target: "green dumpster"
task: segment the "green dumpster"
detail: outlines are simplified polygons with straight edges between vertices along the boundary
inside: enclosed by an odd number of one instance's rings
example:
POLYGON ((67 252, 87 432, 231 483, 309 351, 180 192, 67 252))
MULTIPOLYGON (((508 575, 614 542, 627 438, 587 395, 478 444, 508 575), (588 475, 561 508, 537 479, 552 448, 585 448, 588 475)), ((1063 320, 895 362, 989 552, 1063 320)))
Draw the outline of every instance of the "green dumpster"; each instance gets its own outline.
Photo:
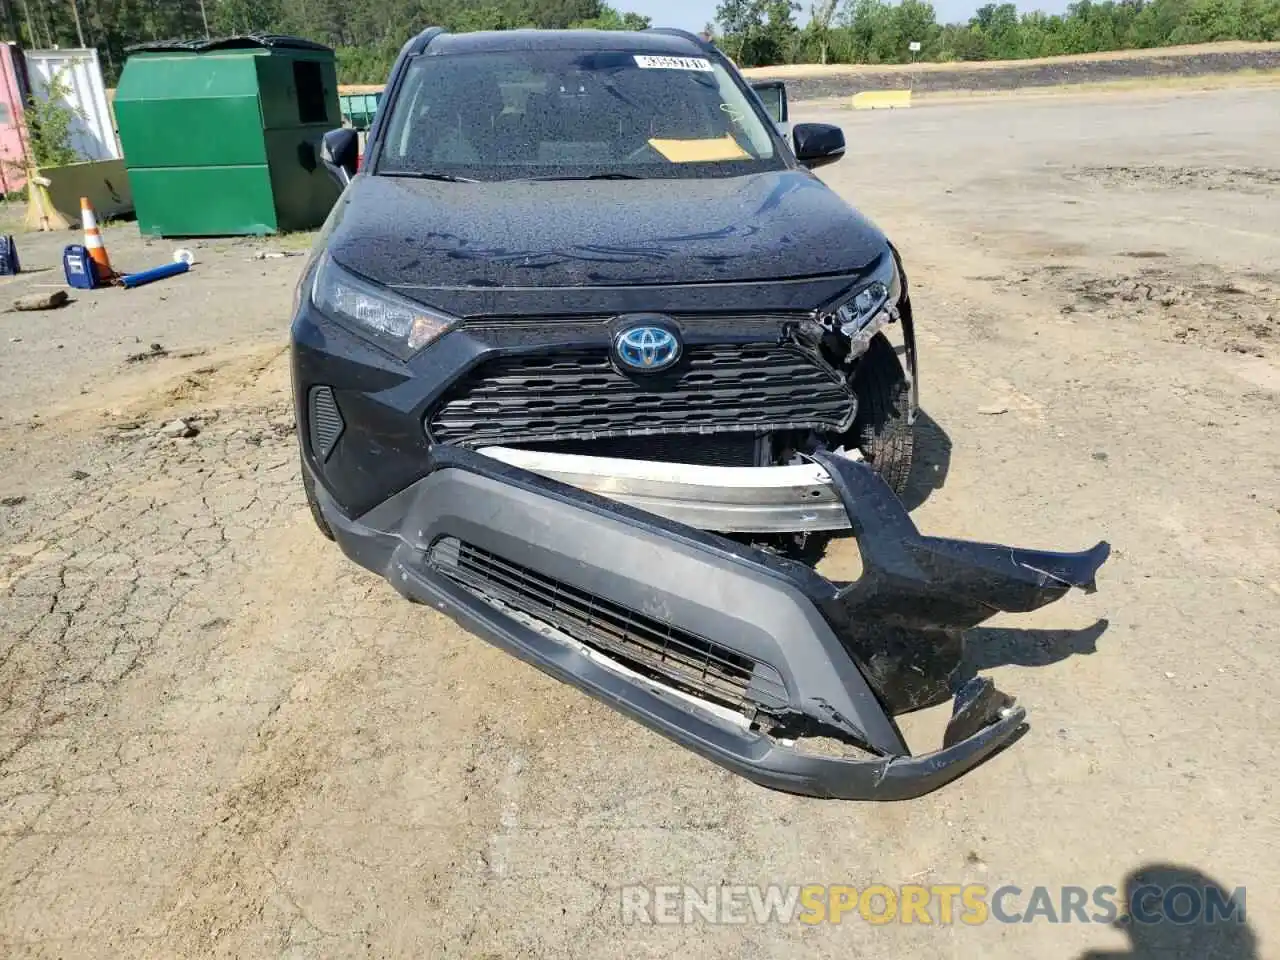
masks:
POLYGON ((212 40, 144 44, 130 49, 113 104, 141 233, 154 236, 259 235, 314 228, 322 223, 340 192, 319 161, 322 134, 341 125, 333 50, 299 38, 255 35, 212 40))
POLYGON ((381 91, 373 93, 359 93, 339 94, 340 109, 345 123, 359 132, 367 132, 371 126, 382 95, 381 91))

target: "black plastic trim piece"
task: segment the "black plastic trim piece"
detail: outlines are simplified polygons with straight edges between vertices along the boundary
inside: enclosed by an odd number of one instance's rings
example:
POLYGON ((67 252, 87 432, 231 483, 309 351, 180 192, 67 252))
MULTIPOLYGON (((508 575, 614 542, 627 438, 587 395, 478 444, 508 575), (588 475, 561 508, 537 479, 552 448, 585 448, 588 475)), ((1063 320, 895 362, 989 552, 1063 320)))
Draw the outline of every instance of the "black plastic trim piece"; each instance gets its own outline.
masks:
POLYGON ((761 434, 778 430, 811 429, 841 434, 853 426, 857 400, 848 382, 811 351, 794 344, 751 342, 688 345, 672 369, 651 375, 621 372, 604 347, 563 348, 548 354, 513 354, 489 358, 458 378, 426 417, 426 430, 435 442, 469 446, 625 437, 723 432, 739 429, 761 434))
POLYGON ((332 453, 345 429, 345 424, 333 393, 332 388, 326 385, 318 385, 311 388, 308 395, 308 431, 313 455, 321 462, 326 461, 332 453))
POLYGON ((953 636, 998 610, 1028 610, 1052 602, 1073 586, 1090 586, 1108 551, 1105 543, 1079 554, 1059 554, 921 536, 897 499, 866 465, 834 457, 822 458, 849 512, 864 559, 864 575, 852 584, 834 584, 806 567, 578 490, 456 447, 435 447, 427 476, 355 521, 344 518, 320 489, 321 505, 347 555, 383 575, 405 595, 434 606, 488 640, 703 755, 765 786, 818 796, 854 799, 902 799, 928 792, 965 772, 1018 737, 1024 711, 982 678, 960 688, 942 750, 912 757, 892 716, 939 699, 954 668, 953 636), (827 732, 866 752, 865 758, 819 756, 805 752, 755 726, 747 726, 618 670, 551 632, 536 631, 480 594, 434 571, 425 558, 433 543, 448 535, 467 540, 539 573, 633 609, 662 611, 664 619, 726 648, 777 666, 787 689, 788 703, 769 717, 768 729, 827 732))
POLYGON ((304 38, 284 35, 266 34, 246 34, 208 39, 204 38, 187 40, 150 41, 125 47, 126 54, 153 52, 185 52, 200 53, 222 50, 245 49, 294 49, 333 53, 333 48, 304 38))

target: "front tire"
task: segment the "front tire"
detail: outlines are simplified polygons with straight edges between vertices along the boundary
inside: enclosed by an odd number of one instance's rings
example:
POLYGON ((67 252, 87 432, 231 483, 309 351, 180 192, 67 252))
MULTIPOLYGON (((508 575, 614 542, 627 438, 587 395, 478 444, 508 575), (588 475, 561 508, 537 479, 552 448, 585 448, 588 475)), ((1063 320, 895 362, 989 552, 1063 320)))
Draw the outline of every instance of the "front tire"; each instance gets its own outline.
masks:
POLYGON ((857 415, 851 433, 858 447, 871 466, 898 496, 902 496, 908 488, 912 465, 914 441, 913 430, 908 418, 911 388, 893 347, 882 332, 873 337, 865 354, 859 360, 852 384, 858 401, 857 415))

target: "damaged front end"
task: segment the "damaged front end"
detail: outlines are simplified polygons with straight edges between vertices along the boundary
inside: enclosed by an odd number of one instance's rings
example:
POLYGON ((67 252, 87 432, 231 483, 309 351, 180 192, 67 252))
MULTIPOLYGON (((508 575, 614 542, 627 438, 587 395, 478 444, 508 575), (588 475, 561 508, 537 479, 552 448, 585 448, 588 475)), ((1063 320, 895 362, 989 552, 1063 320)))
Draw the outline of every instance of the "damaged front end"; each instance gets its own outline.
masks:
POLYGON ((920 796, 957 777, 1018 737, 1025 713, 983 677, 952 687, 961 658, 961 634, 997 611, 1028 611, 1050 603, 1074 587, 1090 588, 1110 549, 1103 542, 1083 553, 1053 553, 921 536, 899 501, 867 465, 837 456, 817 455, 843 501, 861 552, 864 572, 852 584, 832 583, 808 567, 587 492, 459 447, 435 446, 428 475, 355 521, 325 508, 338 540, 351 557, 386 576, 404 595, 442 610, 468 629, 706 757, 764 786, 821 797, 886 800, 920 796), (913 757, 893 717, 953 697, 953 713, 940 750, 913 757), (809 750, 810 743, 836 744, 836 752, 809 750))

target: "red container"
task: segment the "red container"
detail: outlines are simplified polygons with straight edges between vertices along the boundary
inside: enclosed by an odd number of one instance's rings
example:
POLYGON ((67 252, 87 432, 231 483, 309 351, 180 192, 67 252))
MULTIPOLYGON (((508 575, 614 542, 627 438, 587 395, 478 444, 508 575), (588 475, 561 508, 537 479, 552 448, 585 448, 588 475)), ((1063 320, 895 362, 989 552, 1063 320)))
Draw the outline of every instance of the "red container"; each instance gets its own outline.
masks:
POLYGON ((0 43, 0 188, 5 194, 21 190, 26 182, 27 146, 25 130, 24 107, 28 92, 25 62, 20 49, 15 43, 0 43))

